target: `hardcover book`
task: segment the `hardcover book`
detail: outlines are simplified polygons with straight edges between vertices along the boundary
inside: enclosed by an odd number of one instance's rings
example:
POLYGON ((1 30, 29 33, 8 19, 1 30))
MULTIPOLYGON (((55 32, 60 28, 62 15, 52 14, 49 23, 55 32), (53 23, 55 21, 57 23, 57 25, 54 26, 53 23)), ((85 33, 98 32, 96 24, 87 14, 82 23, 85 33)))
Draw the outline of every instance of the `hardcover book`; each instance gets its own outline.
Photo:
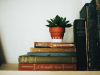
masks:
POLYGON ((98 39, 99 37, 98 41, 99 53, 99 71, 100 69, 100 10, 98 10, 98 39))
POLYGON ((76 48, 32 48, 31 46, 30 51, 31 52, 64 52, 71 53, 75 53, 76 52, 76 48))
POLYGON ((93 0, 90 2, 96 4, 96 9, 99 10, 100 10, 100 0, 93 0))
POLYGON ((67 56, 69 57, 61 56, 51 56, 53 57, 47 56, 33 56, 21 55, 23 56, 19 56, 19 63, 32 63, 37 64, 35 63, 42 64, 67 64, 76 63, 76 57, 71 57, 67 56))
POLYGON ((96 9, 100 10, 100 0, 96 0, 96 5, 97 5, 96 9))
POLYGON ((98 24, 97 19, 97 14, 96 5, 94 4, 85 4, 81 11, 80 12, 80 16, 81 18, 85 18, 87 23, 86 26, 86 45, 87 49, 86 47, 88 55, 87 57, 88 59, 88 70, 98 70, 98 56, 99 58, 98 51, 98 39, 97 34, 98 36, 97 27, 98 24))
POLYGON ((37 48, 75 48, 75 44, 71 43, 60 43, 48 42, 34 42, 34 47, 37 48))
POLYGON ((86 40, 85 27, 85 21, 87 20, 83 19, 78 19, 74 20, 74 27, 73 25, 74 31, 74 43, 76 44, 76 48, 77 60, 77 70, 87 70, 87 59, 86 54, 87 56, 86 51, 86 40))
POLYGON ((52 52, 48 53, 50 52, 44 52, 46 53, 42 52, 40 53, 38 52, 27 52, 27 56, 76 56, 76 53, 60 53, 52 52))
POLYGON ((91 3, 96 4, 96 1, 98 0, 91 0, 90 4, 91 3))
POLYGON ((55 71, 53 70, 60 71, 73 71, 77 70, 76 65, 77 64, 23 64, 19 63, 18 68, 20 70, 27 70, 40 71, 55 71))

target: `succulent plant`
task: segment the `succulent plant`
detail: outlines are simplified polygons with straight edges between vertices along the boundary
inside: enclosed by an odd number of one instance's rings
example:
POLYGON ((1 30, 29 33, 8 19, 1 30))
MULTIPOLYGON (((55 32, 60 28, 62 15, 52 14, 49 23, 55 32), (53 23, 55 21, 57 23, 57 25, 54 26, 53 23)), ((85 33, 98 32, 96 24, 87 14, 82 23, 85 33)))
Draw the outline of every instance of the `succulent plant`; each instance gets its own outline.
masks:
POLYGON ((56 16, 56 17, 52 19, 48 20, 45 20, 50 24, 45 26, 50 27, 71 27, 72 25, 67 23, 70 21, 66 21, 66 17, 64 18, 57 15, 56 16))

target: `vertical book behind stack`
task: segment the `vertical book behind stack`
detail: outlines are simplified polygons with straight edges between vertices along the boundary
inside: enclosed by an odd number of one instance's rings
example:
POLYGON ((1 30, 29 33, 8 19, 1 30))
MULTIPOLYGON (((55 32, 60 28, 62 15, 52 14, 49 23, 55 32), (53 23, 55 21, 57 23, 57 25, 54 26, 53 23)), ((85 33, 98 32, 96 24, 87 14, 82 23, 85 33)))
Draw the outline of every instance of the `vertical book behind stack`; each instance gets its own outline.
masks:
POLYGON ((75 44, 69 43, 61 43, 45 42, 34 42, 34 48, 30 48, 30 52, 27 52, 27 55, 25 55, 19 56, 19 70, 31 70, 36 71, 34 70, 38 71, 38 70, 42 71, 46 71, 61 70, 77 70, 76 63, 77 62, 76 59, 76 49, 75 44))
POLYGON ((74 31, 74 43, 76 44, 76 48, 77 62, 77 70, 87 70, 87 58, 86 45, 86 37, 85 30, 86 20, 84 19, 75 19, 74 22, 74 27, 73 25, 74 31))
POLYGON ((86 49, 87 53, 87 70, 98 70, 99 66, 99 60, 98 62, 99 56, 99 54, 98 41, 99 43, 98 38, 99 40, 98 33, 98 22, 99 24, 98 17, 98 11, 96 9, 96 4, 92 3, 86 3, 83 7, 80 12, 80 18, 86 19, 86 45, 87 49, 86 47, 87 51, 86 49))

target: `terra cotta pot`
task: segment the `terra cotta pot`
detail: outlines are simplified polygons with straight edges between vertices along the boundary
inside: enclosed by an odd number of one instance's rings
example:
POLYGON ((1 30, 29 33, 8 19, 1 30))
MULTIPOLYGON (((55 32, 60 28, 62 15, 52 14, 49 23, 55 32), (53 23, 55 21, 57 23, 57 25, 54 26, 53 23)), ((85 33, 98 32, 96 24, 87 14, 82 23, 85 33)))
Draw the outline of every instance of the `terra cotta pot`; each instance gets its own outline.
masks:
POLYGON ((63 36, 64 36, 65 28, 63 27, 50 27, 49 29, 50 35, 51 33, 52 42, 62 42, 63 36))

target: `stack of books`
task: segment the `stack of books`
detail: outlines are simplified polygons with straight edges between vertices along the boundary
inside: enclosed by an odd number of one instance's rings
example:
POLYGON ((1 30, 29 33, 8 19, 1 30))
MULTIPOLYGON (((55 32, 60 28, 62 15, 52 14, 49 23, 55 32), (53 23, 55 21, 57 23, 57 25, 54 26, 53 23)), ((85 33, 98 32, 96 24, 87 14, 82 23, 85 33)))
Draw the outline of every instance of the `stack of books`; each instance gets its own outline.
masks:
POLYGON ((26 52, 28 53, 25 55, 23 55, 19 56, 19 70, 29 70, 38 71, 36 70, 42 71, 46 71, 47 69, 47 71, 62 70, 77 70, 77 65, 76 67, 77 63, 76 65, 77 62, 76 57, 76 48, 75 44, 69 43, 62 43, 46 42, 34 42, 34 49, 33 46, 31 49, 30 47, 30 52, 26 52))

